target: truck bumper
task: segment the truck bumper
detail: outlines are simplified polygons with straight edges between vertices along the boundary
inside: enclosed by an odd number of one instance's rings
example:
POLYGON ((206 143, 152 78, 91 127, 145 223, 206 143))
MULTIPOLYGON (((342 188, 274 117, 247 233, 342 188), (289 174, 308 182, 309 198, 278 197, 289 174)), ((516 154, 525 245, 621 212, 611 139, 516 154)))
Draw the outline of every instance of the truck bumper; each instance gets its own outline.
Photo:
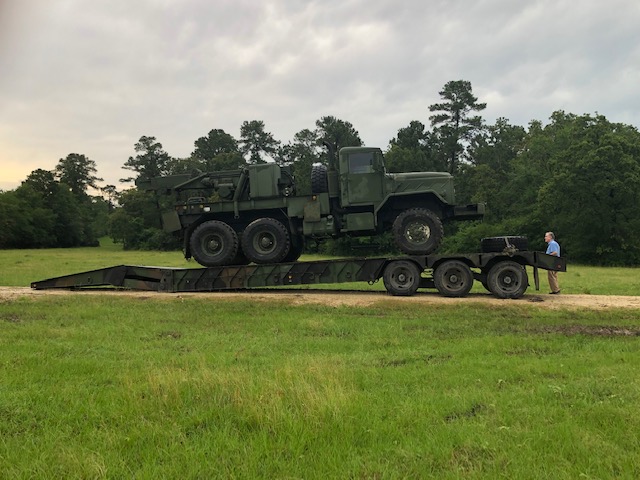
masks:
POLYGON ((485 211, 485 203, 477 203, 479 204, 458 205, 453 207, 453 209, 449 217, 456 220, 478 220, 483 218, 485 211))

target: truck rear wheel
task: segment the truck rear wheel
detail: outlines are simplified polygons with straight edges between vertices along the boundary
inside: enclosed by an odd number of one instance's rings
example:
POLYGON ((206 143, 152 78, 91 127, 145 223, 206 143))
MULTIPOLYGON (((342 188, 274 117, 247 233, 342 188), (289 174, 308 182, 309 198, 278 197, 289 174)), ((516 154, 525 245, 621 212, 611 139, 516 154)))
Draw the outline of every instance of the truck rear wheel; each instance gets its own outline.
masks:
POLYGON ((248 265, 250 262, 248 258, 244 255, 244 253, 240 247, 239 247, 236 255, 230 264, 230 265, 234 265, 239 266, 248 265))
POLYGON ((442 223, 439 217, 433 211, 423 208, 413 208, 404 211, 399 214, 393 222, 392 229, 394 240, 398 248, 403 252, 410 255, 426 255, 436 250, 442 241, 444 235, 444 231, 442 223))
POLYGON ((448 260, 439 265, 434 272, 434 281, 436 288, 441 295, 448 297, 463 297, 467 295, 473 286, 473 275, 468 265, 462 261, 456 260, 448 260))
POLYGON ((489 271, 487 281, 489 289, 493 294, 499 298, 509 298, 513 299, 522 297, 528 286, 528 276, 525 267, 518 263, 513 261, 501 261, 493 266, 489 271))
POLYGON ((289 253, 284 257, 283 262, 294 262, 298 260, 302 254, 304 247, 304 242, 302 238, 299 238, 291 239, 291 243, 289 253))
POLYGON ((418 267, 414 262, 407 260, 396 260, 389 263, 386 267, 383 273, 383 282, 388 293, 394 296, 410 296, 415 294, 420 284, 421 273, 418 267))
POLYGON ((274 263, 280 262, 286 257, 289 252, 291 244, 289 232, 285 226, 279 221, 273 218, 261 218, 254 221, 247 226, 242 235, 241 243, 243 252, 249 260, 259 264, 274 263))
POLYGON ((236 256, 238 251, 238 238, 236 233, 228 224, 218 221, 207 221, 198 226, 191 235, 190 240, 190 247, 193 258, 201 265, 208 267, 227 265, 231 264, 236 256))

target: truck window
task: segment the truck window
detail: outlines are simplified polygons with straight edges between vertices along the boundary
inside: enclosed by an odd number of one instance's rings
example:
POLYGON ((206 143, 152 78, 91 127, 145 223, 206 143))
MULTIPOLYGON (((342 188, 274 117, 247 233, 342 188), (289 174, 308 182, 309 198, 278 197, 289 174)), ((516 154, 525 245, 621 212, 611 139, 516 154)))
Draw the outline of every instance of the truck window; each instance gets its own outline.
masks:
POLYGON ((349 155, 349 173, 374 173, 373 165, 374 155, 372 151, 367 153, 354 153, 349 155))

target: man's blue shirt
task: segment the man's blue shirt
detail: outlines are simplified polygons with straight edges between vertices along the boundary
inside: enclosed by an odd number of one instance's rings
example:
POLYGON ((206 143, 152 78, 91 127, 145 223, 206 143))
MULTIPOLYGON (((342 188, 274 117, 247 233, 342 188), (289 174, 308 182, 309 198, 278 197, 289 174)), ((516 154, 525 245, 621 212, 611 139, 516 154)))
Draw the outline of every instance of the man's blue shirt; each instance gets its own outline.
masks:
POLYGON ((554 240, 551 240, 548 244, 547 251, 546 249, 546 254, 552 254, 554 251, 559 258, 560 256, 560 247, 558 243, 554 240))

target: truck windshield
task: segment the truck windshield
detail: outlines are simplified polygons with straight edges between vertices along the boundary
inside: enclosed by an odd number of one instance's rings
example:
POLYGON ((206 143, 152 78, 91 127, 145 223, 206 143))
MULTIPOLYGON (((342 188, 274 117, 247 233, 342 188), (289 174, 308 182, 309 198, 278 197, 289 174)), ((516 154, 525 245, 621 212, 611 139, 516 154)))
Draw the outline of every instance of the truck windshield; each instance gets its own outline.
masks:
POLYGON ((373 173, 373 152, 368 152, 366 153, 354 153, 349 155, 349 169, 350 173, 373 173))

